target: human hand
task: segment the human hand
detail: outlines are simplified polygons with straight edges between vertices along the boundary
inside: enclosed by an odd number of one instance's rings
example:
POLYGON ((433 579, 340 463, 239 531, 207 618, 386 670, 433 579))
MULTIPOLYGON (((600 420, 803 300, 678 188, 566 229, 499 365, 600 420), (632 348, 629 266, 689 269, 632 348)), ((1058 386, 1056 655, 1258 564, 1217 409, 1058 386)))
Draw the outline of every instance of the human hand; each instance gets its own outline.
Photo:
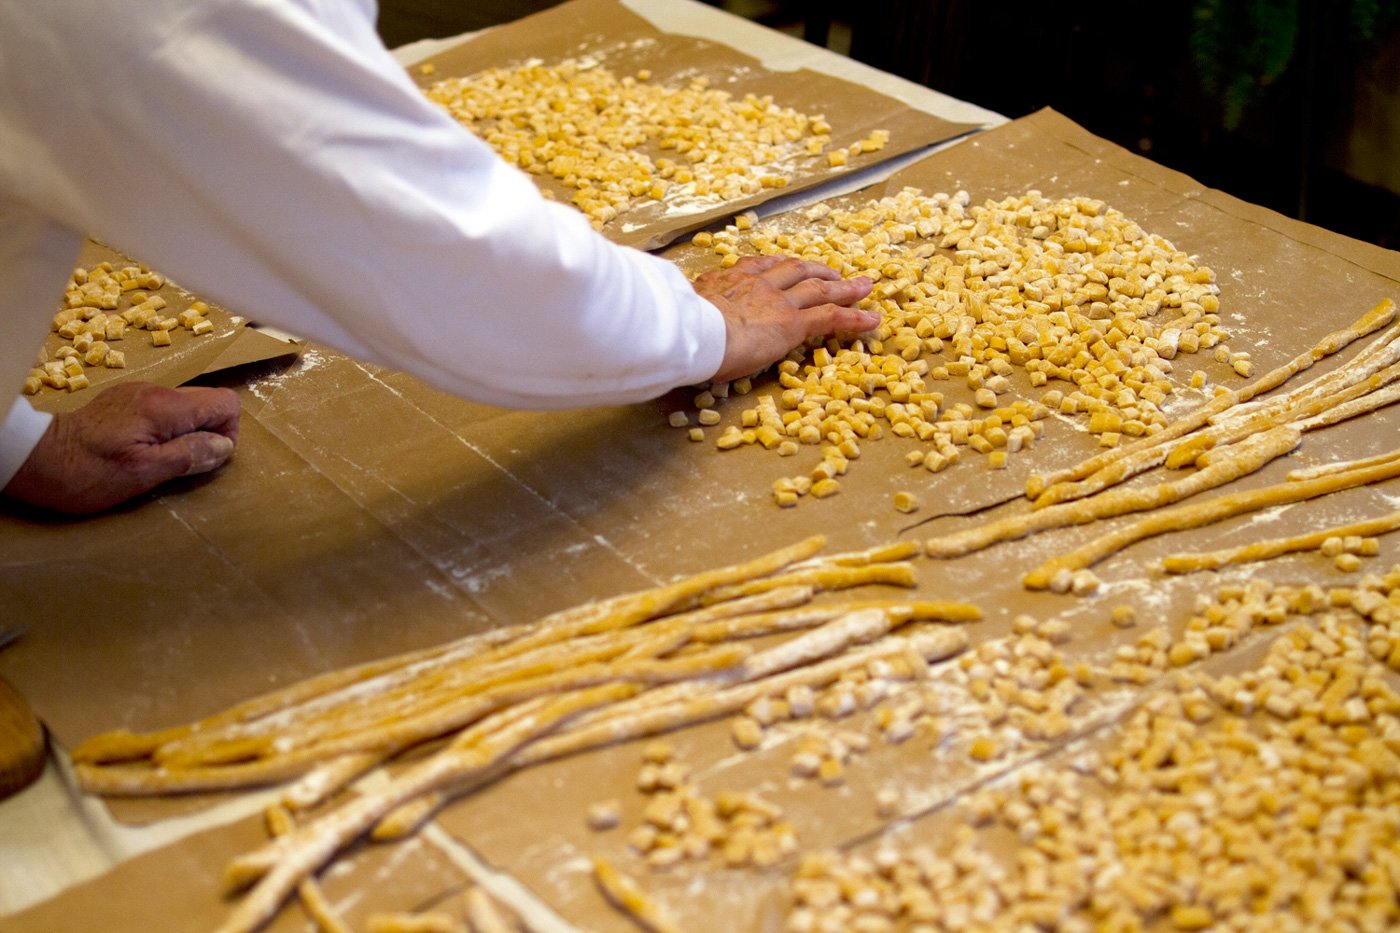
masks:
POLYGON ((748 375, 775 361, 810 337, 842 332, 863 332, 879 325, 880 313, 850 307, 869 294, 873 283, 867 278, 842 279, 839 273, 822 263, 779 256, 743 257, 731 268, 712 270, 697 277, 692 285, 699 294, 717 306, 725 318, 727 336, 724 360, 712 380, 725 381, 748 375))
POLYGON ((238 432, 239 401, 231 390, 210 388, 173 389, 136 381, 108 388, 75 412, 57 415, 31 454, 3 491, 4 496, 47 509, 75 515, 106 510, 174 478, 212 471, 226 462, 233 452, 238 432))

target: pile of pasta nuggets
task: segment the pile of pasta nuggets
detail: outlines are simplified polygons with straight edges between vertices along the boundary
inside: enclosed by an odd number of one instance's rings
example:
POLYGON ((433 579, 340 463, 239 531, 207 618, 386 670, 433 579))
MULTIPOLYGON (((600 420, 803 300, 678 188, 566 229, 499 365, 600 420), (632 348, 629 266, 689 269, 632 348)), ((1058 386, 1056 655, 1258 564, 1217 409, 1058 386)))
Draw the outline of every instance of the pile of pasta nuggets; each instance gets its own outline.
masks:
POLYGON ((166 298, 159 293, 168 284, 165 276, 141 264, 118 265, 105 260, 91 268, 75 267, 66 288, 64 307, 53 316, 52 331, 66 343, 54 350, 42 349, 22 388, 26 395, 36 395, 45 388, 74 392, 90 387, 89 369, 121 369, 126 367, 126 352, 113 346, 139 331, 145 332, 150 347, 171 347, 173 331, 185 330, 195 337, 214 334, 214 324, 208 317, 210 308, 203 300, 194 300, 182 311, 175 313, 166 298))

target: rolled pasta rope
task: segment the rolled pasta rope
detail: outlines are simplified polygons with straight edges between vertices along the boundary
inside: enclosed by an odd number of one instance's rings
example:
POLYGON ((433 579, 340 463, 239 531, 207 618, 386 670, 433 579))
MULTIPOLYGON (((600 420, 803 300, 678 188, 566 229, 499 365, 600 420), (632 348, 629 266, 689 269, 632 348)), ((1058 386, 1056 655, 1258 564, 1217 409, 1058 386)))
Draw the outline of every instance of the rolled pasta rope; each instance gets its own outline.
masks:
POLYGON ((913 587, 915 583, 912 565, 904 562, 894 563, 879 563, 857 566, 816 567, 715 589, 702 598, 706 601, 720 601, 763 592, 778 587, 808 584, 824 591, 836 590, 871 584, 880 584, 913 587))
POLYGON ((333 796, 364 774, 386 761, 391 755, 383 751, 350 753, 324 761, 305 773, 283 791, 280 797, 281 805, 293 813, 311 809, 333 796))
POLYGON ((510 644, 507 648, 516 653, 532 649, 540 644, 565 641, 570 638, 627 627, 663 615, 696 599, 708 591, 768 576, 793 563, 812 557, 825 545, 825 537, 818 535, 762 556, 746 563, 700 573, 668 585, 611 601, 614 605, 606 612, 585 615, 566 624, 552 626, 510 644))
POLYGON ((1329 426, 1392 404, 1400 399, 1400 384, 1392 384, 1374 392, 1324 411, 1311 418, 1298 422, 1298 426, 1305 431, 1329 426))
MULTIPOLYGON (((219 733, 196 737, 163 747, 155 757, 156 763, 172 768, 214 764, 243 757, 266 757, 300 748, 322 745, 363 731, 382 729, 386 718, 409 719, 458 701, 464 694, 481 694, 512 681, 567 670, 625 655, 630 648, 647 643, 645 632, 635 629, 580 638, 571 643, 546 646, 532 653, 481 665, 465 663, 452 672, 436 672, 434 676, 399 684, 391 695, 375 695, 373 703, 356 703, 349 712, 329 709, 313 723, 302 718, 281 724, 276 732, 267 732, 257 743, 243 743, 219 733)), ((787 606, 811 599, 812 588, 787 587, 672 617, 660 623, 677 642, 689 639, 685 632, 691 627, 725 619, 741 610, 787 606)))
POLYGON ((605 899, 645 933, 682 933, 681 929, 648 897, 634 880, 618 871, 610 862, 601 857, 594 857, 592 875, 595 883, 605 899))
MULTIPOLYGON (((748 562, 699 574, 668 586, 557 612, 531 624, 496 632, 475 634, 445 645, 321 675, 245 702, 216 715, 191 724, 141 735, 121 730, 97 736, 75 749, 74 761, 94 763, 140 759, 191 736, 200 736, 199 742, 212 742, 212 736, 229 733, 229 728, 241 725, 250 733, 275 731, 279 723, 250 724, 297 707, 296 719, 314 718, 317 713, 344 704, 345 698, 398 685, 445 664, 466 658, 479 667, 575 637, 580 630, 601 624, 607 629, 621 626, 609 613, 624 612, 635 618, 639 605, 676 599, 778 570, 793 562, 811 557, 825 542, 819 535, 748 562), (490 650, 473 658, 470 653, 485 644, 490 650), (509 652, 496 650, 510 644, 509 652)), ((250 751, 245 746, 236 753, 246 755, 250 751)))
POLYGON ((809 603, 817 592, 815 587, 807 585, 774 588, 765 592, 675 614, 656 621, 643 628, 601 637, 621 637, 630 639, 625 656, 641 656, 647 653, 658 658, 679 649, 694 641, 694 632, 710 625, 723 625, 734 619, 755 615, 771 614, 786 615, 787 611, 809 603))
POLYGON ((1087 499, 1053 505, 1040 510, 1007 517, 927 541, 924 550, 928 556, 938 559, 959 557, 1005 541, 1013 540, 1038 532, 1164 507, 1204 491, 1224 485, 1259 469, 1296 448, 1302 435, 1292 427, 1284 426, 1260 434, 1236 446, 1239 456, 1211 465, 1183 478, 1146 487, 1109 490, 1087 499))
MULTIPOLYGON (((424 678, 399 680, 388 692, 373 690, 375 682, 367 682, 356 696, 340 697, 340 705, 329 704, 320 697, 305 714, 252 724, 253 734, 241 735, 236 730, 193 736, 161 746, 152 756, 153 763, 168 768, 184 768, 255 758, 272 757, 381 724, 388 718, 407 718, 426 706, 447 705, 465 694, 481 693, 510 679, 528 679, 556 666, 537 662, 530 667, 517 663, 502 671, 488 664, 478 680, 464 684, 449 671, 438 671, 424 678)), ((618 645, 578 644, 566 659, 580 666, 612 659, 622 652, 618 645)), ((468 666, 464 673, 476 673, 475 666, 468 666)))
POLYGON ((654 631, 649 627, 642 637, 631 641, 630 645, 618 657, 624 660, 639 658, 657 658, 671 655, 686 649, 692 640, 688 627, 671 626, 663 622, 658 622, 654 631))
POLYGON ((234 789, 276 783, 300 776, 322 761, 356 753, 374 753, 385 759, 423 742, 469 726, 510 705, 566 689, 592 688, 617 682, 640 686, 708 675, 740 663, 750 652, 739 646, 723 646, 706 653, 669 660, 637 659, 625 665, 591 665, 552 673, 542 677, 509 685, 498 693, 466 696, 455 706, 428 711, 417 718, 358 731, 323 743, 247 763, 174 768, 121 766, 99 767, 80 765, 76 772, 84 789, 107 796, 144 796, 156 793, 187 793, 234 789))
POLYGON ((1290 471, 1285 477, 1290 481, 1299 481, 1386 463, 1400 458, 1400 451, 1392 451, 1387 453, 1366 458, 1321 464, 1317 466, 1290 471))
MULTIPOLYGON (((635 685, 609 684, 546 700, 532 715, 518 717, 501 729, 485 720, 480 730, 471 729, 441 751, 390 780, 386 788, 354 799, 320 818, 306 822, 270 845, 276 859, 267 873, 257 872, 257 881, 219 929, 219 933, 249 933, 269 920, 301 881, 331 860, 339 851, 369 830, 379 818, 396 806, 466 774, 485 775, 506 761, 512 753, 586 710, 617 701, 636 692, 635 685)), ((235 887, 252 880, 239 864, 262 867, 256 859, 235 860, 226 876, 235 887)))
MULTIPOLYGON (((509 761, 514 770, 613 744, 665 733, 735 713, 761 697, 779 696, 796 686, 821 687, 836 681, 841 675, 879 661, 914 654, 924 662, 940 661, 965 649, 969 638, 962 629, 937 628, 922 631, 910 636, 892 635, 829 659, 724 688, 699 691, 682 686, 667 692, 655 691, 582 715, 566 729, 523 748, 509 761)), ((449 799, 476 790, 486 782, 474 775, 413 802, 386 817, 384 836, 390 839, 419 825, 449 799)))
POLYGON ((755 653, 743 662, 741 674, 745 679, 763 678, 777 672, 813 662, 830 656, 854 644, 868 643, 887 634, 903 621, 895 614, 876 609, 862 609, 838 617, 810 631, 763 651, 755 653))
POLYGON ((208 732, 228 725, 255 720, 310 701, 315 698, 361 681, 378 677, 388 672, 484 644, 493 646, 519 636, 524 626, 516 629, 474 634, 440 646, 325 673, 251 699, 212 716, 192 723, 147 733, 118 730, 97 735, 76 747, 71 754, 73 761, 95 763, 136 759, 149 756, 157 748, 191 734, 208 732))
POLYGON ((1295 536, 1272 539, 1232 548, 1206 552, 1181 553, 1167 556, 1162 561, 1163 570, 1174 575, 1216 569, 1223 566, 1260 561, 1285 554, 1318 549, 1328 538, 1352 536, 1371 537, 1385 534, 1400 528, 1400 510, 1380 517, 1295 536))
POLYGON ((920 549, 916 541, 905 541, 878 545, 865 550, 838 553, 833 555, 813 557, 793 564, 789 569, 794 571, 820 565, 831 566, 864 566, 874 563, 888 563, 906 560, 918 555, 920 549))
POLYGON ((1378 371, 1363 376, 1332 393, 1287 400, 1279 405, 1265 408, 1250 418, 1225 421, 1207 428, 1172 449, 1166 458, 1165 465, 1169 468, 1181 468, 1198 462, 1198 458, 1211 456, 1209 451, 1218 446, 1229 445, 1260 431, 1284 423, 1291 423, 1306 431, 1309 419, 1368 395, 1400 379, 1400 363, 1393 363, 1378 371))
POLYGON ((278 784, 301 777, 318 764, 321 759, 304 753, 293 753, 279 758, 237 763, 175 769, 155 768, 127 763, 103 764, 81 763, 75 764, 75 774, 79 784, 86 793, 115 797, 136 797, 180 793, 199 793, 234 790, 278 784))
MULTIPOLYGON (((351 929, 328 902, 320 886, 313 878, 307 878, 298 884, 297 893, 305 911, 320 933, 352 933, 351 929)), ((275 838, 287 835, 294 826, 290 813, 282 807, 275 805, 268 808, 265 814, 269 835, 275 838)))
MULTIPOLYGON (((1025 492, 1030 499, 1038 499, 1050 488, 1058 484, 1083 480, 1124 458, 1138 458, 1148 450, 1163 446, 1206 424, 1209 418, 1281 385, 1291 377, 1360 339, 1392 323, 1396 315, 1396 306, 1386 298, 1348 327, 1329 333, 1310 349, 1240 389, 1227 392, 1171 424, 1155 435, 1148 435, 1133 443, 1098 454, 1070 467, 1049 474, 1032 476, 1025 492)), ((1122 480, 1137 474, 1127 473, 1122 480)))
POLYGON ((1224 422, 1251 418, 1268 407, 1284 400, 1301 403, 1335 392, 1339 388, 1384 368, 1400 360, 1400 327, 1392 326, 1383 334, 1361 350, 1351 361, 1331 372, 1320 376, 1276 399, 1242 400, 1228 411, 1212 417, 1212 423, 1224 422))
POLYGON ((473 779, 464 786, 453 785, 450 790, 439 790, 416 798, 398 806, 387 813, 370 829, 369 837, 378 842, 389 842, 411 835, 427 822, 446 802, 479 787, 484 786, 484 782, 473 779))
POLYGON ((711 623, 697 628, 693 633, 693 638, 700 643, 775 634, 824 622, 846 613, 868 608, 875 608, 897 615, 902 621, 933 620, 952 622, 969 622, 981 619, 980 609, 973 604, 952 602, 923 602, 903 603, 884 601, 861 601, 814 605, 796 612, 778 612, 764 613, 711 623))
POLYGON ((1178 423, 1191 426, 1181 441, 1170 448, 1166 430, 1152 437, 1154 442, 1103 467, 1080 481, 1055 483, 1035 499, 1034 508, 1040 508, 1089 496, 1163 464, 1174 469, 1191 465, 1199 455, 1218 445, 1233 443, 1259 431, 1317 412, 1329 404, 1346 400, 1351 387, 1373 377, 1378 369, 1394 364, 1400 357, 1400 327, 1392 329, 1351 362, 1276 399, 1252 403, 1249 416, 1239 415, 1241 393, 1228 393, 1216 399, 1208 407, 1178 423))
POLYGON ((1143 539, 1164 533, 1204 526, 1238 515, 1274 506, 1302 501, 1342 490, 1386 480, 1400 475, 1400 458, 1387 463, 1303 481, 1287 482, 1224 496, 1205 502, 1189 504, 1160 511, 1126 527, 1102 536, 1071 552, 1045 562, 1024 577, 1023 582, 1027 589, 1046 589, 1057 572, 1085 568, 1143 539))

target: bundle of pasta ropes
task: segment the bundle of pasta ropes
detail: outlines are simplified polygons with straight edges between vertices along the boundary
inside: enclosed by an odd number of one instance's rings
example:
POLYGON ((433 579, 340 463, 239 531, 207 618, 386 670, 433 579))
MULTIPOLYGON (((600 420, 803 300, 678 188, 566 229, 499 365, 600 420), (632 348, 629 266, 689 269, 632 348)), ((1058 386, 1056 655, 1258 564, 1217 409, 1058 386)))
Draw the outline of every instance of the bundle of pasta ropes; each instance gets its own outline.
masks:
POLYGON ((234 789, 289 782, 279 805, 305 819, 229 865, 226 880, 232 890, 252 886, 222 930, 254 930, 271 918, 289 896, 314 884, 312 876, 360 838, 391 839, 413 832, 449 798, 470 792, 531 764, 720 717, 800 684, 820 686, 877 661, 903 659, 921 667, 962 650, 967 638, 960 629, 917 623, 973 621, 981 616, 976 606, 960 603, 876 600, 813 602, 818 593, 871 584, 913 587, 914 542, 817 558, 825 539, 814 537, 743 564, 706 572, 660 587, 566 610, 527 625, 468 637, 446 645, 311 678, 194 723, 145 734, 115 732, 94 737, 73 752, 83 788, 102 795, 138 796, 234 789), (402 767, 380 788, 326 802, 362 774, 434 739, 445 743, 437 750, 402 767), (793 637, 761 639, 801 631, 793 637))
MULTIPOLYGON (((1387 299, 1347 327, 1328 334, 1308 350, 1241 389, 1221 392, 1215 399, 1158 432, 1046 476, 1032 476, 1026 490, 1032 509, 926 541, 925 554, 936 559, 952 559, 1035 533, 1142 512, 1151 513, 1135 523, 1096 538, 1072 552, 1048 560, 1023 577, 1026 588, 1079 592, 1092 586, 1089 567, 1136 542, 1155 535, 1205 526, 1237 515, 1306 500, 1400 476, 1400 450, 1366 460, 1332 465, 1327 469, 1293 474, 1283 483, 1178 506, 1184 499, 1224 486, 1297 450, 1305 433, 1369 413, 1400 400, 1400 332, 1394 303, 1387 299), (1383 332, 1347 363, 1277 396, 1258 398, 1354 342, 1384 328, 1383 332), (1153 484, 1114 488, 1159 466, 1173 471, 1194 467, 1193 472, 1153 484)), ((1368 534, 1387 525, 1362 524, 1368 534)))

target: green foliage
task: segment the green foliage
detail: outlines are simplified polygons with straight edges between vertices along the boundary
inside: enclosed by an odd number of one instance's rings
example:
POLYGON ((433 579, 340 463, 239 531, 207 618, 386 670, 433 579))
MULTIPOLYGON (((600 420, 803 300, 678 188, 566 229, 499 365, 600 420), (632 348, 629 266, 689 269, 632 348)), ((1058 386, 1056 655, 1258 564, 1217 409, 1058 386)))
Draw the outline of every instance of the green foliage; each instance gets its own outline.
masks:
POLYGON ((1220 100, 1222 125, 1231 130, 1238 127, 1247 109, 1258 100, 1269 86, 1285 75, 1294 60, 1309 3, 1321 3, 1328 20, 1344 22, 1343 39, 1355 43, 1373 41, 1400 19, 1400 0, 1193 0, 1189 46, 1203 89, 1220 100))
POLYGON ((1349 5, 1349 17, 1352 34, 1360 40, 1369 41, 1376 39, 1393 23, 1400 18, 1400 4, 1392 0, 1353 0, 1349 5))

